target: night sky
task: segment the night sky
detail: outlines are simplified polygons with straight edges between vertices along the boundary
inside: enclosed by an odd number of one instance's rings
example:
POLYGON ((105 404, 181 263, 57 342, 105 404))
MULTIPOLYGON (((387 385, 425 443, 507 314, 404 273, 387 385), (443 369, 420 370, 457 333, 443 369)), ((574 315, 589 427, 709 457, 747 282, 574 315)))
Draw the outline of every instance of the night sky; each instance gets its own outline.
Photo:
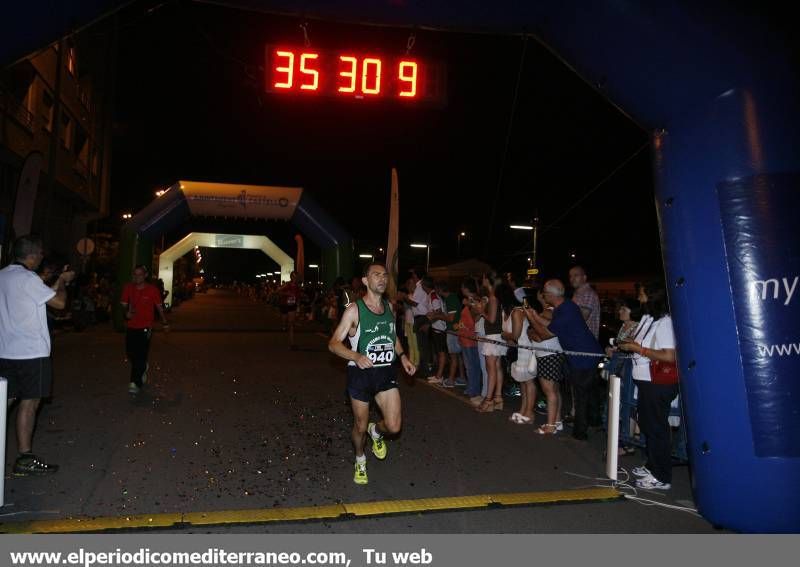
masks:
MULTIPOLYGON (((386 245, 391 166, 399 169, 401 210, 401 268, 425 262, 424 252, 407 247, 412 241, 432 242, 431 265, 455 260, 458 232, 467 231, 460 257, 480 257, 501 270, 524 269, 531 233, 509 230, 510 223, 528 223, 537 213, 540 219, 539 262, 545 274, 564 275, 573 254, 597 276, 659 273, 661 264, 647 134, 531 38, 527 43, 515 111, 511 108, 524 45, 522 38, 496 35, 417 31, 412 55, 439 60, 447 67, 447 105, 406 107, 394 101, 344 101, 331 98, 304 100, 263 92, 264 44, 303 45, 302 20, 202 4, 174 3, 159 5, 137 3, 121 12, 112 188, 112 219, 127 210, 135 212, 154 198, 154 190, 182 179, 303 187, 356 238, 356 254, 386 245)), ((311 46, 321 49, 377 50, 394 56, 405 53, 409 30, 309 21, 311 46)), ((285 222, 194 220, 164 238, 170 243, 191 230, 265 233, 293 256, 293 228, 285 222)), ((205 254, 208 268, 246 275, 253 271, 253 254, 205 254)), ((320 255, 307 238, 307 260, 314 263, 320 255)))

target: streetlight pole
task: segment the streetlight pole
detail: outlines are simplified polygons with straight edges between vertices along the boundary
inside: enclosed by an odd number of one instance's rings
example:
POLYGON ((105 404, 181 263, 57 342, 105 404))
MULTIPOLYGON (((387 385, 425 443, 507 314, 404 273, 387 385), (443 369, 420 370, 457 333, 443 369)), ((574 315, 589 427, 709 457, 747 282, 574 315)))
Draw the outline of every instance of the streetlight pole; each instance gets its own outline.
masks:
POLYGON ((535 218, 531 225, 510 225, 510 229, 521 230, 528 230, 533 232, 533 245, 532 254, 529 259, 528 275, 529 277, 534 276, 538 273, 538 269, 536 267, 537 257, 536 259, 537 249, 538 223, 538 218, 535 218))
POLYGON ((429 271, 430 261, 430 244, 426 244, 426 273, 427 275, 429 271))
POLYGON ((426 248, 426 274, 429 270, 430 260, 430 244, 428 243, 423 244, 419 243, 415 244, 411 244, 410 246, 416 248, 426 248))

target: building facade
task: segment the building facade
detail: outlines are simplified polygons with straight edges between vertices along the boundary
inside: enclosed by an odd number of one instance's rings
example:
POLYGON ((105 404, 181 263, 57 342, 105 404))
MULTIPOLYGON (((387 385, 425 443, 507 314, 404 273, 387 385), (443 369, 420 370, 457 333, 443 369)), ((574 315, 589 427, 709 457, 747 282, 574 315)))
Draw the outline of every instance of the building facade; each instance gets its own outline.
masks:
POLYGON ((34 152, 41 154, 41 164, 29 232, 41 235, 47 251, 73 263, 76 259, 76 243, 88 233, 90 223, 108 215, 109 202, 114 85, 115 29, 113 22, 94 26, 67 37, 0 70, 0 227, 4 253, 2 263, 8 263, 6 251, 14 238, 14 216, 29 205, 22 202, 33 193, 17 195, 25 159, 34 152))

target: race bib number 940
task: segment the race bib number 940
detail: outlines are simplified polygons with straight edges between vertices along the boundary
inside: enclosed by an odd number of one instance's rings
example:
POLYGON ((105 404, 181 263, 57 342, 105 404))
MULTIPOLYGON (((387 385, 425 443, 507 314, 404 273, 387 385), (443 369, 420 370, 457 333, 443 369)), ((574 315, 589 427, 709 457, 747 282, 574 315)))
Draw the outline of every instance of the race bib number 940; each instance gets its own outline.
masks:
POLYGON ((395 358, 394 345, 391 343, 386 343, 372 342, 367 345, 366 351, 366 355, 372 362, 376 366, 387 366, 391 365, 395 358))

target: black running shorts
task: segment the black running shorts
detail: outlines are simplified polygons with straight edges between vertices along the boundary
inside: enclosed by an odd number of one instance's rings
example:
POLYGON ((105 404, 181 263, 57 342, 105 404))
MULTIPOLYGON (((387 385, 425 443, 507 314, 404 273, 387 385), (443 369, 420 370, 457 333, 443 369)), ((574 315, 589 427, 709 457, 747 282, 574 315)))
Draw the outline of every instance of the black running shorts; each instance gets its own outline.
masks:
POLYGON ((8 379, 8 398, 27 399, 37 399, 44 398, 50 395, 52 377, 51 358, 45 358, 25 359, 21 360, 0 358, 0 376, 8 379))
POLYGON ((373 399, 375 395, 381 392, 396 388, 398 388, 396 366, 376 367, 362 370, 355 366, 347 366, 347 390, 350 397, 354 399, 368 403, 373 399))

